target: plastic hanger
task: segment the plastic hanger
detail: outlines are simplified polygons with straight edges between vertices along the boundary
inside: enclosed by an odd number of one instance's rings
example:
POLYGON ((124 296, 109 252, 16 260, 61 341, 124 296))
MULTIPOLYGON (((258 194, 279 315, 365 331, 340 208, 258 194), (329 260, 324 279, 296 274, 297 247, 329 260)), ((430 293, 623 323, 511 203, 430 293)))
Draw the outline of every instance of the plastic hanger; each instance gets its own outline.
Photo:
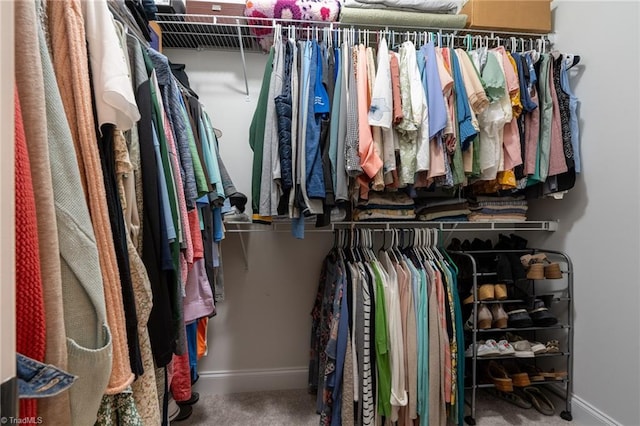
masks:
POLYGON ((564 57, 565 65, 567 70, 573 67, 579 63, 581 59, 580 55, 569 54, 565 54, 564 57))

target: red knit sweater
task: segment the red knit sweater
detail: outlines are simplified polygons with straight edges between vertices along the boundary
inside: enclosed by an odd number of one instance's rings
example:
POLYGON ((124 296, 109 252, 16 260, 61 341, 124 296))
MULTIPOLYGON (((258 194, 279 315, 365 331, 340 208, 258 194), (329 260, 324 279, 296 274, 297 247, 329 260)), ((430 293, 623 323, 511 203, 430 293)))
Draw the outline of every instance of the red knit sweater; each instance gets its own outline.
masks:
MULTIPOLYGON (((18 94, 16 89, 14 93, 15 101, 15 250, 16 272, 16 314, 17 336, 17 352, 36 360, 43 361, 45 354, 45 320, 43 294, 41 276, 35 201, 29 160, 18 94)), ((20 417, 37 417, 37 407, 35 399, 20 399, 20 417)))

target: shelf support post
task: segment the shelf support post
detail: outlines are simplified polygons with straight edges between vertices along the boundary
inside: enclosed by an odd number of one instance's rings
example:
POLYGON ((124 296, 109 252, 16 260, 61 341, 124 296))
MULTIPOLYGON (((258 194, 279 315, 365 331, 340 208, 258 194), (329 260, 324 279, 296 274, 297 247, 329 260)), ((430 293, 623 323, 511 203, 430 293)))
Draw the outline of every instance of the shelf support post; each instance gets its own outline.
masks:
POLYGON ((245 85, 246 96, 249 97, 249 90, 247 74, 246 67, 246 62, 243 43, 242 36, 241 28, 239 19, 236 19, 236 28, 238 36, 239 46, 242 62, 245 85))

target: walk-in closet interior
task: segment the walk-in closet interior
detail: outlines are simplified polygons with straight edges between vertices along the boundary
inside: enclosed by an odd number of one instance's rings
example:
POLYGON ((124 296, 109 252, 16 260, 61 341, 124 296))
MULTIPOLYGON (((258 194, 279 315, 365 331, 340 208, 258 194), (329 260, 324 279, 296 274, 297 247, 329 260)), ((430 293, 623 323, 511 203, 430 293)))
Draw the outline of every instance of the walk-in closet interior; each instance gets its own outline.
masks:
POLYGON ((390 425, 640 425, 640 270, 639 177, 640 3, 626 1, 517 0, 18 0, 0 3, 0 117, 1 205, 0 222, 0 422, 57 425, 390 425))

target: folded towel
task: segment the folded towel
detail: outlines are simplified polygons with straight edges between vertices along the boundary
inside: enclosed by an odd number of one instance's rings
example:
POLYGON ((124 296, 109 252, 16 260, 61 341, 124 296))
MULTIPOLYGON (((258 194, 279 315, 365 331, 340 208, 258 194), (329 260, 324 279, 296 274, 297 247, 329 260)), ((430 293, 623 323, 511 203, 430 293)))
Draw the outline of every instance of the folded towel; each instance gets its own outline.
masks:
POLYGON ((468 0, 345 0, 344 7, 359 8, 391 9, 402 10, 407 10, 432 13, 441 14, 458 14, 468 0))
POLYGON ((375 192, 371 191, 368 200, 359 202, 357 207, 362 208, 368 205, 396 207, 399 206, 409 207, 413 210, 414 202, 407 194, 400 192, 375 192))
POLYGON ((451 29, 452 28, 461 29, 465 27, 467 19, 467 15, 453 15, 429 13, 415 12, 400 10, 363 9, 344 7, 340 14, 340 22, 346 24, 385 26, 390 28, 397 27, 441 28, 451 29))

